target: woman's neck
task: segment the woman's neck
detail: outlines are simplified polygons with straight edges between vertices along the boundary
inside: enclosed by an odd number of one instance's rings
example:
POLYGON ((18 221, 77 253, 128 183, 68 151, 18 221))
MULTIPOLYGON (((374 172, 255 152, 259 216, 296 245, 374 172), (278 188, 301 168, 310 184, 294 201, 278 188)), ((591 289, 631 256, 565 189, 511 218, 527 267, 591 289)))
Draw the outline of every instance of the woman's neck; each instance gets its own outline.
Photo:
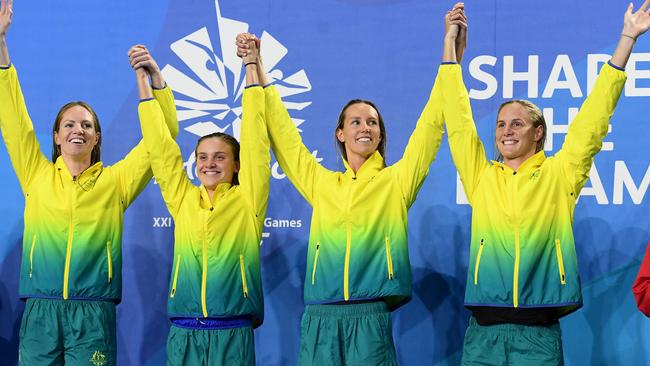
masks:
POLYGON ((62 155, 63 160, 70 173, 73 177, 77 177, 84 171, 89 168, 91 164, 91 160, 89 156, 79 159, 75 159, 74 157, 62 155))
POLYGON ((369 158, 354 154, 350 154, 349 156, 348 154, 348 161, 347 159, 348 164, 355 174, 356 174, 361 167, 369 158))

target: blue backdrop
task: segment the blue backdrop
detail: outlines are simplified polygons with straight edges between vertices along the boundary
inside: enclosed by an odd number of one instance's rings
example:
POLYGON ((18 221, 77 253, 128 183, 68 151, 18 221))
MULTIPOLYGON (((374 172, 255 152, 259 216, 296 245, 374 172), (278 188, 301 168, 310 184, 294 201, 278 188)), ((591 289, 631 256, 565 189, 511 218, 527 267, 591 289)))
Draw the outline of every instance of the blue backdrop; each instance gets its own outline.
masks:
MULTIPOLYGON (((155 56, 177 98, 181 130, 178 139, 193 177, 192 149, 199 135, 218 130, 239 135, 242 70, 234 51, 234 34, 248 30, 262 37, 265 63, 278 85, 307 146, 332 170, 343 167, 332 140, 338 111, 347 100, 359 97, 376 101, 387 123, 389 164, 398 160, 431 89, 441 55, 443 31, 442 16, 453 3, 413 0, 234 1, 146 0, 135 2, 105 1, 17 2, 8 40, 12 61, 16 65, 36 132, 46 155, 51 149, 51 125, 59 107, 69 100, 85 99, 98 111, 104 130, 103 158, 108 165, 120 159, 140 140, 135 82, 125 53, 132 44, 145 43, 155 56)), ((650 114, 646 111, 650 94, 650 35, 640 38, 628 66, 628 82, 611 123, 611 129, 576 208, 575 228, 585 307, 561 321, 567 365, 638 365, 650 363, 650 322, 637 311, 630 289, 650 235, 647 190, 650 180, 650 155, 646 144, 650 133, 650 114)), ((559 150, 570 121, 592 85, 599 67, 613 50, 621 30, 626 1, 533 2, 484 0, 466 2, 471 35, 463 66, 480 135, 491 155, 496 109, 503 99, 526 97, 543 108, 549 124, 548 154, 559 150)), ((409 237, 414 286, 413 300, 394 314, 394 333, 400 365, 458 365, 468 312, 462 307, 468 257, 470 215, 445 140, 410 213, 409 237)), ((169 325, 165 310, 171 262, 173 225, 156 186, 152 183, 126 212, 124 235, 123 300, 118 309, 118 365, 160 365, 165 363, 165 343, 169 325)), ((273 161, 273 176, 262 251, 266 322, 255 331, 258 365, 296 365, 310 209, 273 161)), ((24 200, 4 147, 0 143, 0 214, 6 222, 0 226, 0 349, 0 364, 17 364, 18 329, 23 308, 17 289, 22 236, 24 200)))

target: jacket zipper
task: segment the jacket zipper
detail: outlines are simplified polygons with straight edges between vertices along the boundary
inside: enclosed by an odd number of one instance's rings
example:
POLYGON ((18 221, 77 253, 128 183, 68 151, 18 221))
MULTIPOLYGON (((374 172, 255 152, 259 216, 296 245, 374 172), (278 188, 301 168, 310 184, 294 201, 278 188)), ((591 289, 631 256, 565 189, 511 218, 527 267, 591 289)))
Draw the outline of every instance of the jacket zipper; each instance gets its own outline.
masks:
POLYGON ((484 249, 484 239, 481 239, 475 265, 474 278, 474 285, 478 285, 478 275, 481 257, 484 249))
POLYGON ((207 228, 206 226, 207 218, 204 217, 204 227, 202 243, 202 272, 201 295, 201 299, 202 309, 204 317, 208 317, 206 298, 207 284, 207 246, 206 244, 207 228))
POLYGON ((70 210, 69 215, 70 215, 68 236, 66 252, 66 257, 64 270, 63 289, 63 299, 67 300, 69 296, 69 277, 71 257, 72 246, 73 238, 73 221, 74 213, 73 215, 74 207, 73 203, 74 197, 74 184, 77 178, 73 176, 73 184, 71 188, 70 201, 70 210))
POLYGON ((315 276, 318 262, 319 254, 320 242, 317 242, 316 245, 316 252, 314 258, 314 262, 313 266, 311 282, 312 286, 315 284, 315 276))
POLYGON ((246 298, 248 297, 248 292, 246 276, 245 269, 245 263, 243 254, 240 254, 240 267, 241 273, 242 285, 243 297, 246 298))
POLYGON ((33 235, 33 238, 30 250, 29 261, 30 261, 30 265, 29 278, 32 278, 33 272, 33 256, 36 240, 36 235, 33 235))
MULTIPOLYGON (((519 222, 515 222, 515 260, 513 274, 513 307, 518 308, 519 299, 518 298, 518 280, 520 261, 520 243, 519 222)), ((516 177, 513 177, 513 183, 514 191, 512 196, 513 198, 513 204, 516 210, 515 212, 517 213, 516 217, 519 217, 517 208, 517 200, 516 200, 518 192, 517 185, 517 181, 516 177)))
POLYGON ((565 271, 564 268, 561 249, 560 240, 556 238, 555 242, 555 246, 557 257, 559 273, 560 277, 560 281, 562 285, 566 285, 565 271))
POLYGON ((109 239, 107 242, 107 250, 108 270, 108 282, 111 283, 112 281, 113 274, 112 265, 112 259, 110 245, 111 245, 111 241, 109 239))
POLYGON ((204 317, 208 317, 206 300, 207 276, 207 270, 206 272, 207 262, 206 247, 205 236, 202 241, 202 273, 201 294, 201 298, 202 310, 204 317))
POLYGON ((344 267, 344 300, 347 301, 349 300, 349 268, 350 260, 351 238, 351 229, 349 221, 346 225, 346 247, 344 267))
POLYGON ((180 260, 181 258, 180 253, 177 257, 176 266, 175 268, 173 281, 171 293, 170 294, 170 298, 174 298, 174 296, 176 292, 177 286, 177 281, 179 272, 180 260))
POLYGON ((388 237, 389 236, 385 236, 385 243, 386 253, 387 267, 388 279, 391 280, 394 278, 393 267, 391 250, 390 245, 390 241, 388 237))
POLYGON ((515 260, 513 278, 513 304, 516 309, 518 306, 518 277, 520 261, 520 248, 519 229, 517 225, 515 228, 515 260))

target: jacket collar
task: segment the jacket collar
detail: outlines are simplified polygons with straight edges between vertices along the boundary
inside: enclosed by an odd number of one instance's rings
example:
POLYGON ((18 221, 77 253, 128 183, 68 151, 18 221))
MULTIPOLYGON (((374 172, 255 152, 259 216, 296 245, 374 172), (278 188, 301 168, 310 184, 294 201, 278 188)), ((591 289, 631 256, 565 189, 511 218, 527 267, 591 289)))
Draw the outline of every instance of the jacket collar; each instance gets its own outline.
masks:
MULTIPOLYGON (((538 169, 546 159, 545 152, 541 150, 529 158, 521 164, 517 170, 517 172, 526 173, 538 169)), ((516 171, 503 163, 493 160, 492 163, 496 166, 501 168, 501 170, 505 171, 510 173, 516 171)))
POLYGON ((87 190, 93 187, 96 181, 103 171, 103 164, 101 161, 94 164, 89 167, 76 177, 73 177, 63 159, 60 155, 55 162, 55 167, 61 176, 67 181, 76 180, 82 188, 87 190))
POLYGON ((362 165, 356 173, 352 169, 345 158, 342 159, 346 170, 344 175, 350 178, 354 179, 358 178, 367 179, 371 178, 384 168, 384 163, 383 158, 379 152, 375 151, 362 165))
POLYGON ((214 207, 214 203, 217 197, 225 193, 232 187, 232 183, 221 183, 217 185, 217 186, 213 195, 213 199, 211 201, 207 190, 202 183, 199 188, 200 192, 200 198, 201 202, 200 203, 202 208, 210 208, 214 207))

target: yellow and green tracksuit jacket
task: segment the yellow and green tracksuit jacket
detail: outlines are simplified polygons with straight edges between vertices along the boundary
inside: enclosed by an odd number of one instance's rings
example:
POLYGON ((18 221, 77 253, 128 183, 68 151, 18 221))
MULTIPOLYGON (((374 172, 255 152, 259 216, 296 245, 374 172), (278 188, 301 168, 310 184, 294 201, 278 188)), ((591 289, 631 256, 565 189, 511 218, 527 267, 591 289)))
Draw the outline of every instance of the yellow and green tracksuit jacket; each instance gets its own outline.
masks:
POLYGON ((265 213, 268 199, 270 172, 270 149, 264 118, 264 92, 261 86, 253 86, 245 89, 243 97, 243 120, 241 126, 239 185, 218 184, 211 201, 204 186, 197 187, 187 178, 180 149, 165 127, 160 109, 156 100, 141 101, 139 108, 142 130, 156 180, 161 190, 164 200, 175 223, 174 259, 169 290, 168 317, 198 317, 209 318, 251 316, 255 327, 263 322, 263 297, 261 279, 259 250, 265 213))
POLYGON ((490 306, 522 308, 557 307, 560 318, 582 306, 582 295, 573 234, 574 207, 580 191, 588 178, 595 154, 600 150, 610 120, 626 79, 624 72, 609 65, 604 66, 593 89, 570 126, 561 150, 552 157, 546 157, 542 150, 526 161, 515 171, 501 163, 487 160, 483 145, 478 137, 471 112, 468 94, 464 85, 460 65, 441 65, 439 72, 444 103, 444 111, 452 156, 472 209, 472 227, 469 265, 465 297, 465 306, 490 306))
MULTIPOLYGON (((0 125, 6 146, 25 198, 23 247, 19 290, 20 298, 84 299, 120 302, 121 296, 122 232, 124 212, 150 180, 152 175, 144 143, 140 142, 124 159, 109 167, 105 167, 101 162, 94 164, 77 177, 72 176, 60 156, 53 164, 42 153, 26 108, 15 68, 11 66, 0 69, 0 125)), ((165 120, 174 135, 178 132, 173 96, 169 88, 153 92, 165 109, 165 120)))
POLYGON ((299 133, 283 105, 275 87, 266 88, 267 125, 274 153, 282 169, 297 189, 313 208, 311 223, 304 288, 304 300, 307 305, 342 301, 383 298, 393 310, 411 297, 411 270, 408 253, 407 232, 408 210, 414 201, 439 147, 443 131, 441 96, 435 85, 400 161, 389 167, 384 167, 381 155, 376 151, 356 173, 345 163, 346 172, 330 171, 319 164, 302 142, 299 133))

